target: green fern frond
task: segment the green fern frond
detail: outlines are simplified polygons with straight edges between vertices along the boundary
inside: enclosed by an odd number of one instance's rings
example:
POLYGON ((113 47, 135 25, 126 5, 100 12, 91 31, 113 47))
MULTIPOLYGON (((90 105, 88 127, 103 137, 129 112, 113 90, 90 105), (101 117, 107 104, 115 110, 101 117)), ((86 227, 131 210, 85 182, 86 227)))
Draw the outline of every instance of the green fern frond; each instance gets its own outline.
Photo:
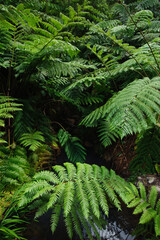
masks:
POLYGON ((149 197, 149 202, 152 208, 154 209, 157 199, 157 190, 155 186, 152 186, 149 197))
POLYGON ((75 232, 77 233, 81 240, 83 240, 83 236, 82 232, 81 225, 80 221, 75 208, 72 208, 71 212, 73 224, 75 232))
POLYGON ((142 9, 150 9, 157 6, 158 4, 159 6, 159 1, 157 0, 149 1, 151 0, 144 0, 140 1, 136 7, 136 8, 141 10, 142 9))
MULTIPOLYGON (((0 96, 0 127, 5 127, 5 124, 4 119, 10 118, 14 118, 13 117, 14 112, 21 111, 22 109, 22 104, 15 102, 18 100, 13 98, 12 98, 8 96, 0 96)), ((2 135, 3 137, 3 131, 1 136, 0 136, 0 143, 6 143, 6 141, 5 140, 1 138, 2 135)))
POLYGON ((155 230, 156 236, 160 236, 160 216, 158 215, 154 218, 155 230))
POLYGON ((102 121, 100 124, 99 128, 99 132, 98 130, 99 134, 100 140, 105 147, 113 143, 112 142, 112 141, 116 141, 116 138, 118 138, 118 135, 116 131, 113 130, 115 129, 111 126, 110 126, 109 122, 105 121, 102 121))
MULTIPOLYGON (((81 124, 87 125, 92 123, 96 120, 98 120, 106 115, 107 116, 105 120, 110 124, 111 133, 109 132, 111 138, 115 139, 113 138, 118 134, 122 139, 125 135, 136 133, 148 128, 150 123, 157 125, 156 124, 157 115, 160 110, 159 106, 160 106, 159 90, 160 86, 160 81, 158 76, 152 79, 146 78, 140 80, 136 80, 110 99, 107 103, 98 109, 97 109, 85 118, 82 120, 81 124)), ((103 131, 101 135, 101 140, 105 139, 105 131, 103 137, 103 131)))
POLYGON ((27 160, 25 153, 19 153, 15 151, 13 156, 7 156, 7 155, 0 160, 0 176, 2 188, 9 189, 14 189, 21 185, 23 183, 29 181, 30 177, 29 178, 30 172, 30 166, 27 160))
POLYGON ((160 233, 158 227, 160 223, 159 212, 160 200, 157 201, 157 190, 155 186, 152 186, 152 187, 149 193, 148 192, 149 197, 147 198, 146 194, 146 190, 143 184, 141 183, 139 183, 139 192, 137 196, 137 189, 135 195, 135 191, 132 190, 136 187, 132 184, 128 189, 127 187, 128 191, 127 196, 129 192, 130 198, 130 199, 127 205, 130 209, 131 206, 131 208, 135 207, 133 214, 137 214, 141 213, 141 216, 139 222, 141 224, 145 224, 154 220, 154 229, 157 237, 158 235, 159 237, 160 233))
POLYGON ((139 183, 140 195, 141 197, 144 201, 147 200, 146 190, 144 186, 140 181, 139 183))
POLYGON ((81 145, 80 140, 80 139, 76 137, 72 137, 68 132, 63 130, 64 129, 60 129, 58 135, 58 136, 61 146, 64 146, 65 151, 68 158, 71 162, 84 162, 85 160, 86 153, 85 148, 81 145))
POLYGON ((149 208, 145 211, 144 211, 140 219, 139 223, 142 224, 146 223, 152 220, 156 215, 156 211, 151 208, 149 208))
POLYGON ((29 150, 34 151, 38 149, 43 144, 45 140, 42 134, 42 132, 38 131, 37 131, 33 133, 24 133, 20 139, 19 140, 21 144, 25 147, 29 147, 29 150))
POLYGON ((73 225, 72 220, 71 213, 65 217, 64 220, 68 235, 71 240, 73 237, 73 225))
POLYGON ((137 24, 138 28, 142 28, 140 27, 145 24, 145 25, 148 24, 149 26, 149 19, 150 21, 153 17, 153 13, 151 11, 147 10, 144 10, 137 12, 131 17, 133 18, 129 18, 127 24, 130 28, 131 27, 135 28, 135 23, 137 24))
POLYGON ((130 169, 131 173, 136 170, 137 175, 141 173, 151 173, 151 174, 155 172, 155 164, 158 163, 159 163, 159 153, 160 155, 159 148, 160 140, 159 136, 160 136, 159 128, 160 127, 156 126, 152 128, 149 128, 145 131, 139 134, 136 141, 136 157, 131 161, 130 165, 130 169))
POLYGON ((94 238, 91 233, 91 226, 99 239, 96 228, 92 224, 93 218, 98 226, 102 228, 101 214, 100 209, 106 214, 108 215, 109 208, 108 204, 108 200, 120 209, 120 203, 118 199, 118 194, 114 193, 113 185, 117 186, 117 190, 121 184, 121 190, 126 188, 128 184, 115 174, 110 172, 104 167, 100 167, 95 165, 91 166, 86 164, 77 163, 77 169, 72 163, 65 163, 64 166, 53 166, 53 172, 43 171, 36 174, 31 182, 28 183, 23 186, 20 191, 20 195, 19 206, 26 206, 27 202, 33 207, 38 208, 36 215, 38 217, 45 213, 49 208, 53 209, 51 220, 51 230, 54 232, 57 226, 61 212, 63 212, 64 221, 70 238, 73 234, 72 231, 75 230, 81 239, 83 239, 82 234, 82 226, 84 227, 90 240, 94 238), (42 201, 39 202, 40 197, 42 201))

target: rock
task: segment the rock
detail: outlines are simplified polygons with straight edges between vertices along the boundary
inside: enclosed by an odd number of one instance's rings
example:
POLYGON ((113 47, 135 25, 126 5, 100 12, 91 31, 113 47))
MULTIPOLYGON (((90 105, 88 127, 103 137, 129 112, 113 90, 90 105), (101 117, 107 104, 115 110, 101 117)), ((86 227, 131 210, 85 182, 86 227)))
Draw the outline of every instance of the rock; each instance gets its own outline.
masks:
POLYGON ((152 186, 155 186, 158 192, 159 195, 160 193, 160 176, 158 175, 147 175, 145 176, 140 176, 137 178, 138 180, 136 184, 138 187, 138 181, 142 182, 145 187, 149 190, 152 186))

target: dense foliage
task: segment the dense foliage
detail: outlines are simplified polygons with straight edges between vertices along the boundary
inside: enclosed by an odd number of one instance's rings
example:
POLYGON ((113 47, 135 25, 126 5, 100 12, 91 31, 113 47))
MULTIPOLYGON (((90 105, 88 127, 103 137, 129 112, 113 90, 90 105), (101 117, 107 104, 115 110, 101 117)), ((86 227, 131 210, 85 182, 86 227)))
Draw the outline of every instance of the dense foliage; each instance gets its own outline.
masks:
MULTIPOLYGON (((85 164, 87 152, 83 144, 94 137, 98 151, 103 153, 111 148, 116 144, 123 150, 124 145, 128 145, 126 138, 136 138, 133 150, 130 146, 128 151, 134 151, 134 155, 129 161, 129 169, 132 180, 142 174, 155 174, 160 162, 159 154, 160 132, 160 93, 160 21, 159 17, 160 5, 159 0, 119 1, 86 1, 73 0, 55 1, 49 0, 15 1, 0 1, 0 114, 0 183, 1 194, 4 199, 8 191, 16 191, 24 182, 26 189, 22 188, 17 194, 21 194, 21 202, 18 206, 23 206, 28 203, 34 203, 41 216, 48 208, 53 208, 52 223, 52 231, 56 228, 59 217, 55 212, 60 214, 63 209, 66 228, 71 239, 73 227, 82 240, 82 225, 86 230, 91 240, 92 238, 88 224, 94 229, 98 240, 99 236, 90 218, 94 218, 98 227, 101 208, 107 216, 108 212, 107 195, 113 205, 120 209, 119 196, 130 207, 136 207, 134 213, 142 213, 140 220, 141 225, 154 219, 155 235, 160 236, 159 200, 154 186, 147 198, 143 185, 139 186, 140 192, 132 185, 103 167, 93 166, 85 164), (72 163, 65 163, 64 167, 57 165, 52 168, 56 173, 42 171, 45 167, 50 170, 55 163, 53 158, 63 148, 68 160, 77 165, 77 170, 72 163), (110 185, 112 174, 119 183, 119 190, 116 187, 117 182, 110 185), (38 201, 41 196, 43 201, 38 201), (79 210, 75 210, 78 204, 79 210), (125 192, 126 198, 122 197, 125 192)), ((2 219, 4 216, 6 211, 2 211, 2 219)))

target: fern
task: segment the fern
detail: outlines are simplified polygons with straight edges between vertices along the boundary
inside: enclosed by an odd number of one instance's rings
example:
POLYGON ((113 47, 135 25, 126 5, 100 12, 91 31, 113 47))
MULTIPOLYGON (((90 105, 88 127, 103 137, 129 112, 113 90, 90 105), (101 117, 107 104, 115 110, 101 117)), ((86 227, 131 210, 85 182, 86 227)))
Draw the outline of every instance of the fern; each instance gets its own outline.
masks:
POLYGON ((29 147, 29 150, 33 151, 37 150, 41 145, 42 147, 42 142, 43 144, 45 140, 41 132, 37 131, 33 133, 24 133, 20 139, 19 140, 20 143, 25 147, 29 147))
POLYGON ((3 119, 9 118, 13 118, 13 113, 16 111, 22 110, 21 109, 22 104, 18 103, 16 103, 16 100, 18 100, 10 97, 4 96, 0 96, 0 118, 3 119))
POLYGON ((81 240, 82 238, 82 226, 84 227, 90 239, 92 239, 91 231, 90 227, 93 227, 93 230, 96 231, 92 224, 92 219, 99 223, 98 226, 102 224, 100 220, 101 216, 100 207, 107 216, 109 207, 106 197, 107 195, 109 201, 119 209, 120 209, 120 203, 116 193, 118 189, 116 186, 114 192, 114 186, 121 184, 121 191, 123 192, 128 185, 124 180, 109 171, 104 167, 100 167, 96 165, 91 166, 86 164, 77 163, 77 169, 72 163, 64 163, 64 166, 54 166, 53 168, 54 172, 43 171, 38 173, 33 177, 33 181, 26 184, 21 188, 20 192, 19 207, 25 206, 25 205, 30 203, 34 205, 40 197, 43 203, 39 205, 35 204, 35 207, 38 208, 36 215, 37 218, 49 209, 52 209, 51 224, 51 229, 53 234, 57 226, 60 215, 63 209, 63 215, 68 234, 71 239, 73 227, 78 234, 81 240))
POLYGON ((30 167, 26 157, 26 155, 25 153, 21 148, 17 147, 11 156, 6 156, 0 159, 0 171, 1 187, 3 190, 6 189, 12 190, 18 187, 23 183, 27 181, 29 181, 30 177, 29 178, 30 171, 30 167))
POLYGON ((141 28, 142 25, 144 29, 144 24, 146 25, 150 23, 150 21, 153 17, 153 13, 151 11, 147 10, 143 10, 138 12, 133 15, 132 20, 130 17, 128 20, 127 24, 130 28, 131 27, 135 28, 135 23, 137 24, 138 28, 141 28))
POLYGON ((159 212, 159 202, 160 202, 157 198, 158 195, 157 190, 155 186, 152 186, 147 198, 146 194, 146 190, 143 184, 141 183, 139 183, 139 189, 140 193, 136 194, 134 193, 135 186, 133 185, 132 184, 130 189, 127 188, 129 192, 130 200, 128 206, 130 208, 136 207, 133 213, 133 214, 137 214, 142 213, 142 214, 139 221, 140 224, 145 224, 154 220, 154 229, 157 237, 158 236, 160 235, 159 227, 160 223, 159 212))
POLYGON ((71 162, 84 162, 85 160, 86 152, 85 148, 81 145, 80 140, 80 139, 76 137, 72 137, 68 132, 63 130, 64 129, 60 129, 58 135, 59 141, 62 147, 64 147, 66 153, 68 158, 71 162))
POLYGON ((134 174, 139 175, 143 173, 155 173, 155 164, 158 163, 159 163, 159 140, 160 142, 159 135, 159 127, 155 126, 154 128, 150 128, 140 134, 139 135, 136 141, 137 145, 136 146, 136 154, 137 156, 131 161, 130 166, 131 173, 134 174))
MULTIPOLYGON (((82 120, 81 124, 86 124, 84 125, 92 124, 96 121, 106 116, 105 121, 109 122, 110 128, 109 126, 110 131, 108 135, 110 139, 118 134, 122 138, 129 134, 137 133, 148 128, 150 123, 155 124, 156 126, 157 119, 157 115, 159 112, 159 103, 160 105, 159 96, 159 77, 157 77, 152 79, 146 78, 140 80, 136 80, 124 89, 110 99, 111 100, 98 109, 97 109, 85 118, 82 120)), ((104 124, 101 136, 102 141, 103 139, 103 133, 106 134, 104 131, 104 124)))
POLYGON ((21 236, 23 231, 25 230, 24 227, 22 227, 26 222, 26 221, 19 219, 19 217, 17 213, 15 213, 15 207, 11 201, 11 206, 7 209, 6 210, 4 216, 0 216, 1 220, 0 225, 0 234, 3 240, 4 239, 15 239, 15 238, 19 240, 26 240, 25 238, 21 236))
POLYGON ((151 0, 143 0, 139 2, 136 7, 138 9, 150 9, 159 5, 159 1, 157 0, 149 1, 151 0))
POLYGON ((44 137, 47 142, 50 141, 54 140, 53 132, 52 132, 50 123, 50 119, 42 113, 41 109, 38 110, 40 111, 36 111, 37 106, 40 104, 41 104, 41 99, 40 99, 36 97, 35 99, 29 99, 21 100, 22 103, 23 101, 23 106, 22 111, 20 111, 15 114, 13 126, 14 128, 14 135, 15 141, 17 141, 18 142, 21 137, 24 133, 30 132, 34 132, 34 130, 41 131, 44 137), (32 118, 30 117, 31 115, 32 117, 32 118))
MULTIPOLYGON (((5 123, 4 119, 8 119, 13 118, 13 116, 14 112, 19 111, 21 111, 22 104, 16 102, 17 99, 12 98, 8 96, 0 96, 0 127, 5 127, 5 123)), ((0 143, 6 143, 6 141, 2 138, 1 138, 4 134, 4 132, 1 132, 0 135, 0 143)))

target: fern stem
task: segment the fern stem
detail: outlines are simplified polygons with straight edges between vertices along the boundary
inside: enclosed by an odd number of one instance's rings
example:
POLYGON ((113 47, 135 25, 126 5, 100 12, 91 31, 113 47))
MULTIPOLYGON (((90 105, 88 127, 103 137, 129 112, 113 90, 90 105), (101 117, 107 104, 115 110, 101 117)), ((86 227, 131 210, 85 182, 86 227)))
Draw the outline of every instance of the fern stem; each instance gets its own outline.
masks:
POLYGON ((140 72, 139 71, 134 69, 133 71, 137 73, 142 77, 144 77, 144 75, 140 72))
POLYGON ((59 123, 60 122, 55 121, 51 122, 57 124, 65 131, 67 130, 59 123))
POLYGON ((159 77, 160 75, 160 74, 157 70, 157 68, 156 70, 152 64, 149 64, 154 70, 158 75, 159 77))

